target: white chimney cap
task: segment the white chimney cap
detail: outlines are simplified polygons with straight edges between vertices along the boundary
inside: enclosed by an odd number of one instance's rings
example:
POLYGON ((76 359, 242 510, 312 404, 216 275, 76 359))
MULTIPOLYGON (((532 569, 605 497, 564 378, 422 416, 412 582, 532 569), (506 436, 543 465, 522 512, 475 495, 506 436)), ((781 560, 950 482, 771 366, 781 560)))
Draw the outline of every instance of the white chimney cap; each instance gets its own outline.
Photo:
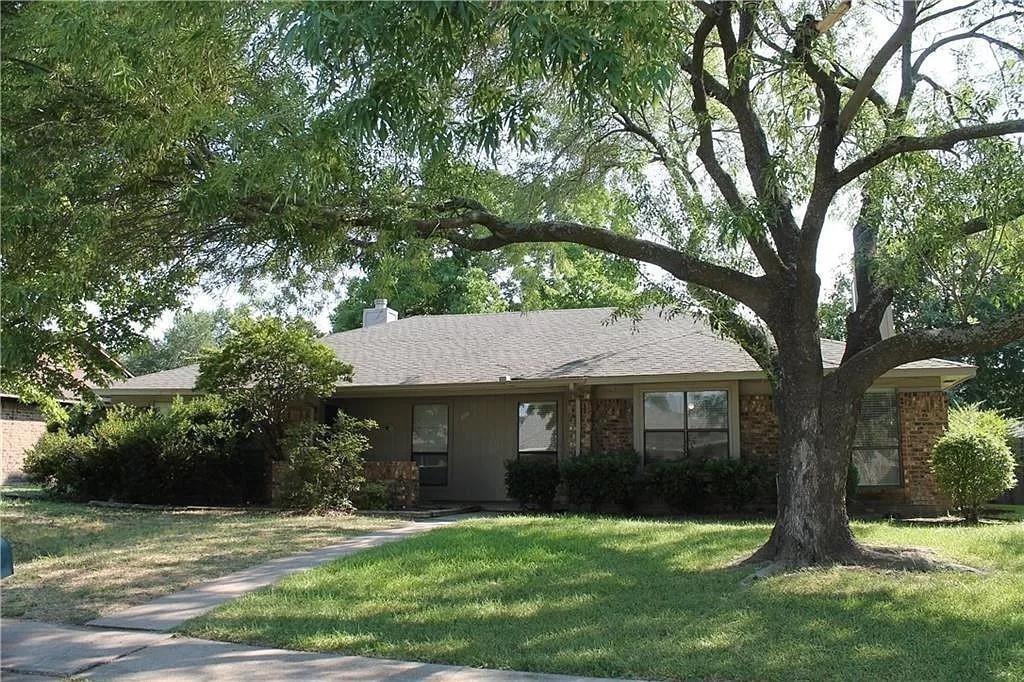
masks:
POLYGON ((367 308, 363 310, 363 327, 367 327, 394 322, 398 320, 398 312, 389 308, 387 299, 374 299, 374 308, 367 308))

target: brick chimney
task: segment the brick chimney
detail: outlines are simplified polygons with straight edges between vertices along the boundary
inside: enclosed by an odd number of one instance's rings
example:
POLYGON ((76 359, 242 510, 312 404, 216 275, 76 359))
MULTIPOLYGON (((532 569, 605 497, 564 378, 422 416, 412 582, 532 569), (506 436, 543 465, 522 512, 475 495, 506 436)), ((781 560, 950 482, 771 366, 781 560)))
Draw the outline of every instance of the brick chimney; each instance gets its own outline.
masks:
POLYGON ((362 327, 368 327, 393 322, 398 320, 398 312, 388 307, 388 299, 375 299, 373 308, 367 308, 363 310, 363 318, 362 327))

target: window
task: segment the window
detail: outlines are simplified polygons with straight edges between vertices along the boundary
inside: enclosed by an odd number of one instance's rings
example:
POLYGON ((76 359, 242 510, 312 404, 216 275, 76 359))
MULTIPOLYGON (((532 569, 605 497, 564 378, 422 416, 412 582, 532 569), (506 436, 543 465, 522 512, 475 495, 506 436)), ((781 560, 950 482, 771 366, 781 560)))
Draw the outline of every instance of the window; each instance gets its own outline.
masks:
POLYGON ((729 452, 728 413, 728 392, 723 390, 682 392, 652 392, 644 394, 644 463, 672 461, 686 458, 705 459, 726 458, 729 452))
POLYGON ((544 402, 520 402, 518 406, 518 454, 520 459, 529 458, 557 458, 558 444, 558 405, 556 401, 544 402))
POLYGON ((423 404, 413 406, 412 451, 412 459, 417 462, 419 469, 419 483, 424 486, 447 486, 448 470, 448 406, 444 404, 423 404))
POLYGON ((858 471, 860 486, 897 487, 901 486, 897 397, 895 391, 870 391, 864 395, 858 424, 854 441, 853 461, 858 471))

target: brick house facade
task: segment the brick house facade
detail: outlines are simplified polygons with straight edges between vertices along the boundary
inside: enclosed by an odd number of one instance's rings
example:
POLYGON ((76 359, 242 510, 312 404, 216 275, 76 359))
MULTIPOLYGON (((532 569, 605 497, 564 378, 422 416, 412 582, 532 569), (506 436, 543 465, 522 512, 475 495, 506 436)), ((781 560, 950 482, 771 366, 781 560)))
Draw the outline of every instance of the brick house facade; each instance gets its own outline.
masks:
MULTIPOLYGON (((858 492, 854 508, 867 512, 896 512, 902 514, 932 514, 945 511, 949 502, 940 492, 930 469, 929 461, 935 441, 946 430, 948 405, 946 393, 941 391, 908 391, 898 391, 898 408, 901 484, 897 487, 862 488, 858 492)), ((626 398, 594 398, 589 391, 582 391, 568 401, 569 442, 574 443, 576 423, 576 403, 580 406, 579 430, 580 434, 579 448, 581 453, 622 451, 634 448, 633 400, 626 398)), ((740 456, 746 458, 775 458, 779 447, 779 429, 771 396, 764 394, 745 394, 739 396, 739 422, 740 456)))
POLYGON ((46 431, 46 421, 37 406, 25 403, 14 397, 4 396, 0 400, 0 482, 6 483, 23 479, 24 475, 22 470, 25 453, 34 446, 46 431))

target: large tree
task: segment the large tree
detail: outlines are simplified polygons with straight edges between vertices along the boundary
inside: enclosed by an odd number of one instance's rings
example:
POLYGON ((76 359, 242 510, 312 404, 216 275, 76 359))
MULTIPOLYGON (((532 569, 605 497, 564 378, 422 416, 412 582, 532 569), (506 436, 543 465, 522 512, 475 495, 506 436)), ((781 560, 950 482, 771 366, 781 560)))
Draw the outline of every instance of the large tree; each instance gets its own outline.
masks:
MULTIPOLYGON (((1022 178, 1019 110, 1022 98, 1021 13, 1016 5, 966 0, 953 6, 930 2, 829 9, 776 3, 370 3, 301 5, 21 4, 3 24, 4 101, 28 102, 4 114, 4 204, 18 207, 18 235, 39 249, 9 251, 5 216, 4 277, 27 295, 37 284, 52 297, 60 267, 79 264, 74 248, 114 258, 102 299, 118 302, 173 292, 152 274, 177 262, 168 252, 189 254, 187 275, 213 271, 226 278, 266 274, 308 286, 337 265, 370 257, 380 240, 420 238, 479 253, 557 242, 587 248, 634 263, 648 284, 635 306, 669 294, 741 344, 770 376, 781 432, 778 518, 769 542, 751 558, 774 567, 834 563, 899 563, 902 558, 855 543, 844 505, 846 472, 862 394, 880 375, 908 361, 994 349, 1024 336, 1019 278, 999 304, 1005 315, 983 319, 968 312, 991 298, 985 287, 962 287, 955 323, 939 328, 909 328, 883 339, 878 322, 907 286, 933 286, 932 271, 953 262, 960 245, 989 240, 1004 272, 1020 263, 1022 178), (827 220, 845 225, 854 238, 858 306, 845 319, 847 347, 841 366, 825 373, 819 345, 817 256, 827 220), (929 187, 946 187, 944 220, 923 209, 918 198, 929 187), (122 239, 133 250, 123 256, 112 246, 122 239), (973 182, 982 170, 990 184, 973 182)), ((95 288, 77 286, 51 303, 76 314, 53 322, 44 315, 51 302, 32 300, 15 361, 33 357, 31 334, 61 331, 53 346, 103 338, 103 328, 80 323, 95 288)), ((11 306, 4 286, 5 338, 11 306)))
MULTIPOLYGON (((770 3, 700 2, 692 4, 590 4, 584 7, 528 4, 353 5, 307 7, 288 17, 289 33, 317 72, 319 92, 348 136, 431 161, 416 200, 395 206, 409 227, 425 237, 443 238, 467 250, 488 251, 531 242, 572 242, 659 267, 684 285, 683 295, 704 309, 718 329, 740 342, 770 377, 781 430, 778 516, 771 538, 750 560, 778 567, 834 563, 926 563, 858 545, 850 531, 845 502, 846 475, 862 394, 883 373, 914 360, 994 349, 1024 336, 1024 312, 1016 307, 996 321, 907 330, 883 339, 879 323, 908 277, 918 282, 959 243, 995 234, 1009 244, 1022 236, 1020 134, 1024 121, 1013 116, 1021 102, 1021 11, 1011 4, 908 2, 889 10, 849 9, 849 2, 817 15, 770 3), (496 207, 473 193, 475 181, 432 183, 431 171, 472 160, 566 193, 588 181, 634 186, 651 220, 638 235, 609 229, 605 223, 566 220, 555 205, 531 214, 508 200, 496 207), (840 367, 824 372, 819 339, 817 257, 827 218, 840 219, 845 208, 854 239, 858 305, 846 319, 847 348, 840 367), (919 185, 938 183, 953 191, 945 199, 957 222, 940 222, 907 214, 919 185), (987 167, 1001 192, 972 195, 966 176, 987 167), (952 59, 967 44, 980 46, 973 61, 952 59)), ((383 228, 395 220, 359 210, 349 224, 383 228)), ((976 286, 972 305, 986 297, 976 286)), ((1006 259, 1021 257, 1010 247, 1006 259)))

